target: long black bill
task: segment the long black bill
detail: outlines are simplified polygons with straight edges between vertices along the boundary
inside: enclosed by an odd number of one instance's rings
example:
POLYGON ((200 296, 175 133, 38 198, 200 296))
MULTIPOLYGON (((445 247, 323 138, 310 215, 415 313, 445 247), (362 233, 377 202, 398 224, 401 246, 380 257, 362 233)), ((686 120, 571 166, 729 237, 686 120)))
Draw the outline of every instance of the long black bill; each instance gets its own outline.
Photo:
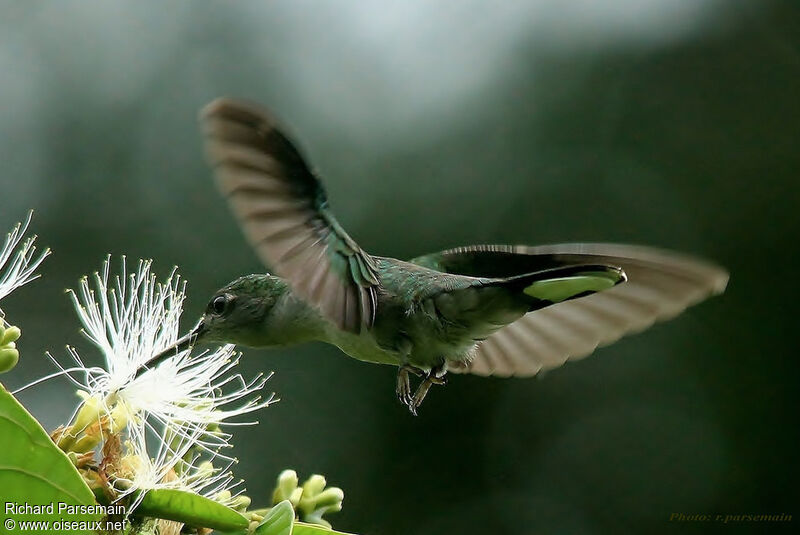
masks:
POLYGON ((156 367, 167 359, 185 350, 192 348, 196 342, 207 330, 204 321, 202 317, 195 327, 188 333, 179 339, 171 346, 167 348, 147 361, 141 366, 137 370, 135 377, 138 377, 149 369, 156 367))

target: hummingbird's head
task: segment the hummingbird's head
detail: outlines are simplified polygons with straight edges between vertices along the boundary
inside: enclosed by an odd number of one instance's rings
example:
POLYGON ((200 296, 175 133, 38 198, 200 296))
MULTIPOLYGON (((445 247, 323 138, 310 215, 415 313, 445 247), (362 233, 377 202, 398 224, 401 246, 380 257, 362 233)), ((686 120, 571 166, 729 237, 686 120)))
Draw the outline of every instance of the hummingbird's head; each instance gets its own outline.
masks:
POLYGON ((228 343, 259 348, 285 346, 316 339, 324 332, 326 322, 315 308, 309 306, 302 300, 294 296, 285 280, 269 274, 253 274, 238 278, 214 293, 196 326, 172 345, 150 359, 137 373, 156 366, 169 357, 196 345, 211 343, 228 343))
POLYGON ((204 314, 192 332, 187 335, 189 344, 199 344, 215 342, 228 343, 253 347, 262 347, 272 345, 269 340, 269 325, 273 310, 289 293, 288 285, 283 279, 269 274, 253 274, 238 278, 214 293, 209 301, 204 314))
POLYGON ((278 338, 271 327, 275 322, 271 320, 276 307, 290 293, 287 283, 281 278, 267 274, 253 274, 238 278, 214 293, 200 319, 192 330, 169 347, 148 361, 147 366, 151 368, 170 356, 196 345, 216 342, 258 347, 280 345, 270 340, 278 338))

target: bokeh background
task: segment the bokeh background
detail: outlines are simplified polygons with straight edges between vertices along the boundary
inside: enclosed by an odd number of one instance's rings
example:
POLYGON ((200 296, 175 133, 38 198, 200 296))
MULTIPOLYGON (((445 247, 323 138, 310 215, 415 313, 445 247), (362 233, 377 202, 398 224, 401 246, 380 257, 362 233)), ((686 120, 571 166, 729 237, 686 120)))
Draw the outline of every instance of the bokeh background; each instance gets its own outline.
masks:
MULTIPOLYGON (((446 388, 435 388, 416 419, 394 400, 394 369, 357 362, 322 344, 272 352, 245 350, 245 373, 276 370, 269 384, 283 401, 264 411, 257 427, 241 429, 236 436, 237 468, 255 501, 265 500, 281 468, 323 473, 346 492, 344 511, 332 519, 337 528, 367 534, 499 533, 638 533, 794 529, 789 525, 728 526, 669 522, 671 513, 798 513, 798 438, 797 248, 800 231, 800 7, 789 1, 651 0, 477 2, 375 1, 125 1, 0 1, 0 227, 4 232, 34 208, 33 230, 54 252, 42 268, 43 277, 2 302, 6 315, 24 330, 21 365, 2 380, 12 390, 53 369, 44 351, 63 355, 65 343, 77 345, 90 363, 100 359, 82 339, 65 290, 96 269, 107 254, 152 258, 163 276, 176 264, 190 285, 185 324, 188 329, 214 290, 236 276, 262 270, 217 194, 204 161, 195 122, 198 109, 217 95, 241 96, 263 102, 284 119, 325 181, 339 220, 368 252, 402 258, 469 243, 538 243, 599 240, 650 244, 707 256, 731 269, 728 293, 651 329, 537 379, 512 380, 454 377, 446 388)), ((55 380, 21 394, 22 401, 50 428, 66 419, 75 398, 67 381, 55 380)))

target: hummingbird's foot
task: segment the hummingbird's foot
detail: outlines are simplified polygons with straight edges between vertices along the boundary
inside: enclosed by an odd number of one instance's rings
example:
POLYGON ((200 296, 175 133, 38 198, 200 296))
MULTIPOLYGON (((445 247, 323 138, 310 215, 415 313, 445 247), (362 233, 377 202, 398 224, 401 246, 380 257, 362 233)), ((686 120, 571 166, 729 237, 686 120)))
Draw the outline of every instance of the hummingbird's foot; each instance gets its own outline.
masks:
POLYGON ((431 383, 437 385, 446 385, 447 383, 447 379, 443 374, 439 376, 435 375, 432 370, 432 372, 426 378, 430 379, 431 383))
POLYGON ((407 406, 412 402, 411 385, 410 386, 409 372, 417 374, 416 369, 410 366, 404 365, 399 367, 397 375, 396 394, 400 402, 407 406))
POLYGON ((417 389, 412 400, 408 405, 409 411, 416 416, 419 407, 425 398, 431 386, 435 384, 438 385, 443 385, 447 382, 445 378, 446 371, 442 366, 431 370, 426 376, 420 384, 417 389))
POLYGON ((410 365, 407 364, 402 366, 404 368, 409 372, 417 376, 423 378, 427 377, 428 373, 428 372, 420 368, 410 365))

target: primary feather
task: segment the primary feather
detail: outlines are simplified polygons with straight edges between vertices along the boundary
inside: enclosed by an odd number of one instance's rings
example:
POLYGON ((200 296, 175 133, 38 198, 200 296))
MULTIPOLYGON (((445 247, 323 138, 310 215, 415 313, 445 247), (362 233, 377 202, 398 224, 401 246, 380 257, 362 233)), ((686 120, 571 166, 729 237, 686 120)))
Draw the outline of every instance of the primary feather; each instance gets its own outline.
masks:
POLYGON ((254 105, 228 99, 218 99, 205 107, 201 114, 208 156, 215 170, 218 186, 227 199, 247 238, 263 261, 288 280, 297 294, 321 309, 324 315, 342 329, 353 332, 372 325, 375 316, 377 275, 374 260, 358 246, 341 227, 330 212, 324 188, 310 170, 299 152, 283 133, 269 113, 254 105))

